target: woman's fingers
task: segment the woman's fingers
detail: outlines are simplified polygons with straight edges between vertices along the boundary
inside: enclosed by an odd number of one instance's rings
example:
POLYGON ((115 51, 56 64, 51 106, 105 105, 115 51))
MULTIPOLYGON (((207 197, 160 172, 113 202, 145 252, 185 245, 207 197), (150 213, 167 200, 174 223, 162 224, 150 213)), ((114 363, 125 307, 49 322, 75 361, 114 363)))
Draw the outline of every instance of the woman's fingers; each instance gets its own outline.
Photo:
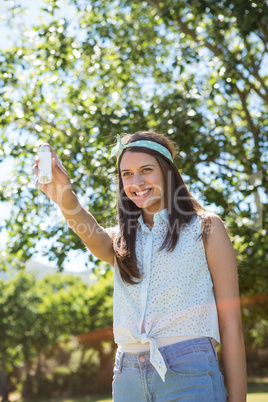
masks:
MULTIPOLYGON (((46 143, 42 143, 42 146, 48 146, 50 148, 52 159, 54 158, 60 162, 55 152, 51 146, 49 145, 51 144, 46 143)), ((39 155, 35 155, 34 159, 34 163, 38 164, 39 162, 39 155)))
POLYGON ((53 160, 55 160, 55 166, 59 168, 61 171, 67 175, 68 175, 68 173, 66 169, 59 159, 57 158, 53 158, 52 156, 52 168, 53 166, 53 162, 54 164, 53 160))
POLYGON ((62 165, 58 159, 52 158, 52 170, 57 169, 63 173, 66 173, 67 172, 63 165, 62 165))
MULTIPOLYGON (((53 171, 55 169, 59 169, 61 171, 67 172, 63 166, 58 163, 57 162, 55 158, 53 159, 52 160, 52 167, 53 171)), ((32 170, 34 174, 38 175, 39 170, 38 168, 38 164, 35 164, 32 166, 32 170)))
MULTIPOLYGON (((38 178, 36 181, 36 184, 40 190, 44 192, 51 199, 56 202, 56 195, 52 197, 50 193, 56 190, 55 186, 59 185, 63 185, 70 184, 70 179, 67 171, 57 156, 55 152, 51 146, 47 143, 43 143, 42 145, 49 146, 51 152, 52 162, 52 183, 46 184, 42 184, 38 182, 38 178)), ((32 170, 37 176, 39 172, 38 166, 39 164, 39 157, 37 154, 34 158, 34 162, 32 170)), ((60 191, 62 190, 59 190, 59 195, 61 198, 60 191)))
POLYGON ((49 147, 51 151, 52 155, 52 160, 54 158, 58 161, 59 161, 60 164, 60 162, 56 154, 52 147, 51 148, 50 144, 46 143, 43 143, 42 146, 49 146, 49 147))
MULTIPOLYGON (((42 146, 44 145, 49 146, 52 156, 52 167, 53 169, 53 166, 63 167, 63 166, 57 156, 55 152, 51 146, 47 143, 43 143, 42 146), (55 161, 54 163, 53 161, 54 159, 55 161)), ((35 155, 34 158, 34 162, 33 169, 34 173, 38 173, 39 156, 37 155, 35 155)), ((64 169, 65 171, 65 168, 64 169)))
POLYGON ((39 183, 38 179, 36 179, 36 184, 39 189, 43 191, 44 191, 46 184, 43 184, 39 183))

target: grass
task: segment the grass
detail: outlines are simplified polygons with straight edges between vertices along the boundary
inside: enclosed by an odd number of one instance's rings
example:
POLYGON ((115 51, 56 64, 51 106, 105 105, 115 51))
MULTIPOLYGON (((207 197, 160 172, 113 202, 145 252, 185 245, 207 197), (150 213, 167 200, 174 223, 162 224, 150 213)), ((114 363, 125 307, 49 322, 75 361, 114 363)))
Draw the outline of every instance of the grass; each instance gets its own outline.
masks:
POLYGON ((248 389, 247 402, 267 402, 268 400, 268 378, 266 379, 249 379, 248 384, 248 389))

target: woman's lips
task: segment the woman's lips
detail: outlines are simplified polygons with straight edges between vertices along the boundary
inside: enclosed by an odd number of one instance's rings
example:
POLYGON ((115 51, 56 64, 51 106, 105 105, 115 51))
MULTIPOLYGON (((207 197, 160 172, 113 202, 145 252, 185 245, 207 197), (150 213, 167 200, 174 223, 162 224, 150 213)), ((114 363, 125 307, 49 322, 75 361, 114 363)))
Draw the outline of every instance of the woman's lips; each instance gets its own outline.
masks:
POLYGON ((151 189, 147 189, 149 190, 145 193, 140 195, 135 194, 137 193, 135 192, 133 192, 135 197, 138 198, 143 198, 148 197, 146 196, 150 193, 151 189))

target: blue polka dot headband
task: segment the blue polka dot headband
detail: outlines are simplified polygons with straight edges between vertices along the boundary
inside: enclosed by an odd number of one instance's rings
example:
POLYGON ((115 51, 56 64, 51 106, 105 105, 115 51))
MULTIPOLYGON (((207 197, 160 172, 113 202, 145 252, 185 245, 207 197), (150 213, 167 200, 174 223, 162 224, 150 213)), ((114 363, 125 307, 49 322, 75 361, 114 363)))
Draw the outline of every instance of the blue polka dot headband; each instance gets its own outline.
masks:
POLYGON ((108 159, 112 158, 114 156, 117 154, 117 165, 119 160, 120 156, 124 149, 133 146, 139 146, 149 148, 155 150, 163 155, 167 158, 173 163, 173 159, 171 154, 167 148, 153 141, 145 140, 140 140, 127 144, 123 144, 121 138, 119 134, 117 134, 117 144, 112 148, 111 153, 108 159))

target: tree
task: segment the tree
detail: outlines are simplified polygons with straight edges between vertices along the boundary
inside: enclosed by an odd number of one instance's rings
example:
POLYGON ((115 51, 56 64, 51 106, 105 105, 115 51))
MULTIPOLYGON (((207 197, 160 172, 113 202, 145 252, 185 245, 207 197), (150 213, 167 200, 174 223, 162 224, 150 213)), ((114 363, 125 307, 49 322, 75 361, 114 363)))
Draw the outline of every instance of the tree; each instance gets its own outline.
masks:
MULTIPOLYGON (((91 331, 108 327, 112 325, 113 272, 109 271, 100 279, 96 285, 89 287, 78 277, 71 275, 61 276, 60 273, 45 277, 41 280, 37 281, 35 277, 22 271, 8 281, 0 280, 0 348, 1 368, 0 377, 1 381, 0 386, 3 401, 8 400, 8 393, 11 387, 11 378, 16 368, 23 365, 25 373, 23 384, 23 395, 27 397, 32 391, 32 375, 30 371, 35 360, 37 361, 36 373, 37 381, 41 379, 42 369, 41 355, 57 344, 74 336, 87 334, 91 331)), ((100 348, 99 353, 103 353, 100 348)))
MULTIPOLYGON (((267 243, 265 239, 267 228, 267 131, 268 115, 267 110, 268 88, 267 65, 268 36, 267 25, 267 5, 262 1, 236 1, 224 0, 220 2, 174 0, 87 2, 73 0, 69 2, 75 18, 59 17, 59 2, 50 0, 42 12, 43 20, 21 35, 12 48, 2 51, 0 73, 2 98, 1 111, 2 158, 9 154, 16 159, 16 172, 3 186, 1 200, 10 202, 12 213, 6 224, 9 235, 9 250, 25 260, 33 254, 40 236, 54 239, 54 244, 48 252, 61 268, 66 255, 70 249, 85 249, 82 242, 59 218, 40 227, 40 222, 48 215, 56 215, 55 207, 48 203, 35 187, 31 173, 29 155, 33 155, 41 141, 51 142, 71 177, 75 191, 102 226, 112 226, 115 222, 115 163, 107 160, 109 150, 118 132, 150 128, 166 133, 178 144, 178 157, 176 163, 190 189, 205 207, 210 206, 227 221, 238 258, 241 296, 262 294, 267 280, 267 243), (11 130, 20 132, 21 138, 12 141, 11 130)), ((91 256, 91 260, 100 263, 91 256)))
POLYGON ((8 360, 12 358, 12 350, 21 346, 21 356, 25 364, 26 373, 25 388, 25 393, 29 378, 29 362, 33 354, 32 339, 35 330, 34 326, 35 322, 37 305, 40 300, 37 293, 33 292, 34 280, 33 276, 26 275, 23 271, 8 282, 0 281, 1 291, 0 309, 1 325, 1 342, 0 353, 2 360, 2 369, 1 373, 2 381, 2 396, 3 400, 7 400, 7 395, 8 389, 6 380, 8 372, 15 366, 8 360))

